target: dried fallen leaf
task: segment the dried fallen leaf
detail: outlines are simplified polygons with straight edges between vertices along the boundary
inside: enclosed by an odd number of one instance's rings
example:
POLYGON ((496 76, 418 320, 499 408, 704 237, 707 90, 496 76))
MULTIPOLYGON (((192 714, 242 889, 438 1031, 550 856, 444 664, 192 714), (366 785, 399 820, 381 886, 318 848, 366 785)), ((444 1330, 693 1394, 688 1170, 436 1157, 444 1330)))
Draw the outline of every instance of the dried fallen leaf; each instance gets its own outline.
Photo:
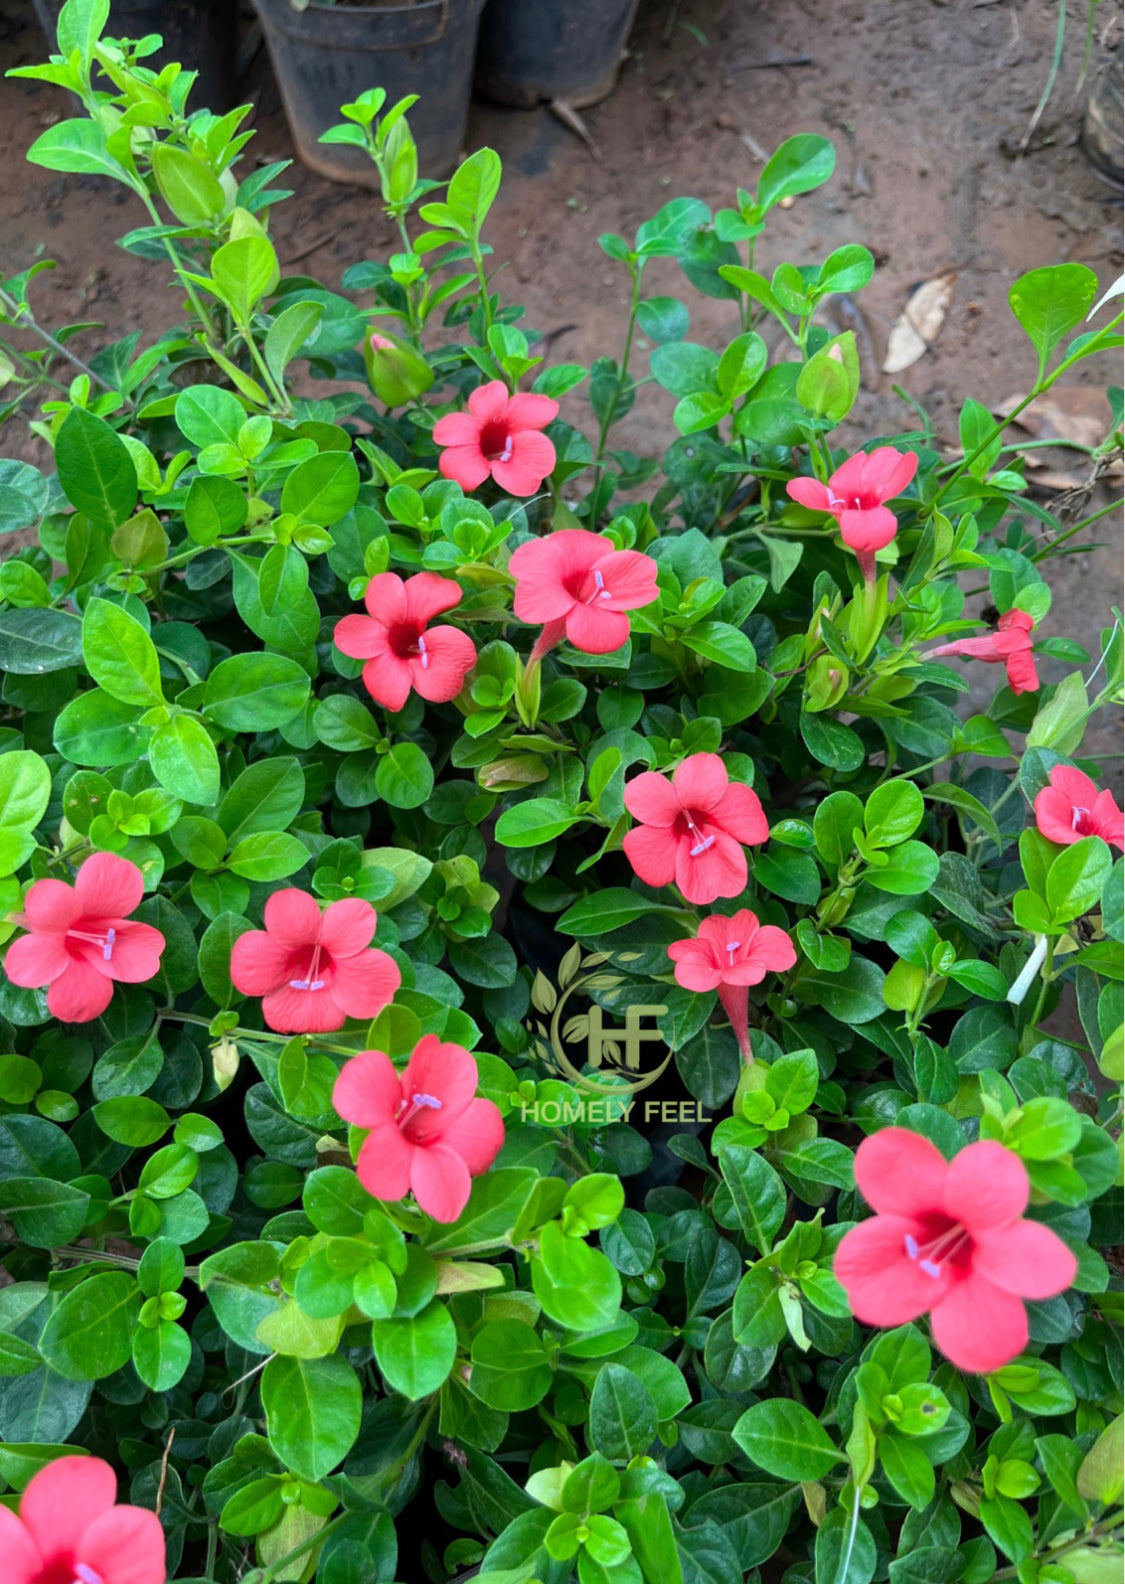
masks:
MULTIPOLYGON (((1013 425, 1025 430, 1034 440, 1055 439, 1087 447, 1096 447, 1105 439, 1111 423, 1111 413, 1104 392, 1094 387, 1061 387, 1055 386, 1049 395, 1038 398, 1012 420, 1013 425)), ((1007 398, 994 409, 998 417, 1012 412, 1024 397, 1018 395, 1007 398)))
POLYGON ((925 282, 914 290, 891 329, 883 372, 893 374, 907 369, 920 359, 940 332, 951 300, 956 272, 950 271, 925 282))

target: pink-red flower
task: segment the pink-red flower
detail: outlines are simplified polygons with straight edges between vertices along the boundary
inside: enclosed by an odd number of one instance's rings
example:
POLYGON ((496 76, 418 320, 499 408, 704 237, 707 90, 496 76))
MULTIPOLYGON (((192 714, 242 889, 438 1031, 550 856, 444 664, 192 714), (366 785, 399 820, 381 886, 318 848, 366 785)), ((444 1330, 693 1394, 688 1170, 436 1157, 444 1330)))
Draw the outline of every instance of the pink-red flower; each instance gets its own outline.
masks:
POLYGON ((979 659, 989 663, 1005 663, 1009 687, 1017 694, 1038 691, 1039 684, 1031 637, 1031 632, 1035 624, 1031 615, 1019 609, 1013 609, 1001 615, 993 632, 978 637, 959 640, 942 645, 926 652, 926 659, 948 656, 979 659))
POLYGON ((761 982, 768 971, 786 971, 796 963, 796 952, 788 935, 777 926, 761 925, 755 913, 743 908, 730 917, 714 914, 701 921, 696 936, 670 944, 668 954, 675 964, 674 975, 679 986, 699 993, 718 989, 719 999, 735 1033, 744 1061, 753 1061, 748 1029, 748 988, 761 982))
POLYGON ((323 913, 313 895, 289 887, 270 896, 264 910, 265 930, 244 933, 233 945, 230 967, 231 981, 242 994, 262 997, 263 1016, 269 1028, 282 1033, 321 1033, 341 1029, 347 1018, 372 1019, 391 1001, 402 980, 398 966, 389 955, 370 946, 377 922, 376 912, 368 902, 353 897, 331 903, 323 913))
POLYGON ((50 877, 35 881, 26 895, 23 912, 14 920, 29 932, 9 946, 4 966, 9 981, 24 988, 48 987, 47 1006, 53 1017, 68 1023, 87 1022, 99 1017, 110 1003, 114 982, 143 983, 156 973, 165 943, 163 935, 152 926, 128 920, 143 898, 143 876, 137 865, 117 855, 101 852, 92 854, 80 867, 74 886, 50 877))
POLYGON ((1099 791, 1092 780, 1076 768, 1060 764, 1051 769, 1048 785, 1037 794, 1033 803, 1039 832, 1055 844, 1070 845, 1087 836, 1097 836, 1125 851, 1125 816, 1108 789, 1099 791))
POLYGON ((471 1178, 488 1170, 504 1142, 504 1127, 499 1110, 490 1100, 474 1098, 478 1080, 476 1061, 466 1049, 426 1034, 416 1046, 404 1071, 400 1075, 384 1052, 364 1051, 345 1064, 334 1087, 333 1104, 342 1118, 369 1131, 358 1156, 356 1172, 372 1197, 395 1202, 411 1190, 420 1207, 439 1222, 454 1222, 461 1213, 469 1197, 471 1178))
POLYGON ((564 529, 520 545, 511 556, 508 568, 516 579, 514 610, 519 620, 544 626, 532 652, 532 660, 538 659, 565 637, 574 647, 588 654, 606 654, 623 648, 630 635, 628 611, 648 605, 658 597, 656 561, 641 552, 616 550, 610 542, 588 530, 564 529))
POLYGON ((837 520, 844 544, 855 552, 867 581, 874 579, 874 553, 890 544, 897 530, 897 518, 884 502, 901 494, 914 478, 919 461, 914 452, 901 453, 891 446, 881 446, 869 454, 861 453, 852 456, 832 474, 826 485, 808 476, 790 480, 785 489, 791 498, 811 510, 828 512, 837 520))
POLYGON ((428 627, 433 617, 454 607, 463 595, 456 581, 427 571, 405 579, 389 572, 373 576, 364 595, 368 616, 348 615, 337 623, 333 637, 338 650, 352 658, 365 660, 362 678, 369 694, 387 709, 402 710, 412 690, 431 702, 448 702, 461 691, 465 675, 477 661, 474 644, 466 634, 451 626, 428 627))
POLYGON ((22 1493, 18 1514, 0 1504, 0 1554, 4 1584, 166 1584, 165 1542, 161 1523, 152 1511, 129 1505, 115 1505, 117 1479, 110 1465, 97 1458, 69 1454, 48 1463, 33 1476, 22 1493))
POLYGON ((652 771, 642 772, 625 786, 625 807, 640 823, 626 835, 622 846, 637 876, 648 885, 659 888, 675 881, 687 901, 705 905, 721 897, 735 897, 747 886, 748 873, 744 846, 765 842, 769 826, 757 795, 748 787, 731 783, 720 755, 700 752, 682 761, 671 779, 652 771))
POLYGON ((935 1344, 959 1369, 983 1373, 995 1370, 1022 1352, 1029 1338, 1024 1299, 1043 1300, 1067 1289, 1078 1269, 1073 1254, 1050 1228, 1022 1217, 1030 1196, 1026 1170, 1019 1157, 994 1140, 967 1145, 949 1163, 932 1143, 907 1129, 890 1126, 863 1140, 855 1157, 856 1186, 878 1214, 847 1231, 837 1250, 833 1267, 857 1318, 868 1324, 892 1328, 930 1313, 935 1344))
POLYGON ((439 464, 440 472, 470 493, 490 476, 509 495, 532 496, 555 468, 556 456, 553 444, 541 431, 558 413, 558 403, 543 395, 521 392, 510 397, 505 383, 497 379, 475 389, 468 397, 468 412, 448 414, 437 421, 432 437, 443 449, 439 464))

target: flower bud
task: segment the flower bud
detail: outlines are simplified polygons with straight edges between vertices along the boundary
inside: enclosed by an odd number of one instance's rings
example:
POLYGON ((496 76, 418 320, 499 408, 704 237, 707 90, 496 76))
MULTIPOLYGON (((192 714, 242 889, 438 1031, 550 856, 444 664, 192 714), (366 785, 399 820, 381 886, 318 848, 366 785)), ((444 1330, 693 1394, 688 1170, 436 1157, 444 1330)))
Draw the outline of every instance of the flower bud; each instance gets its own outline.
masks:
POLYGON ((390 408, 402 406, 417 398, 432 385, 434 376, 424 358, 410 346, 379 331, 368 330, 364 344, 364 358, 367 377, 374 393, 390 408))

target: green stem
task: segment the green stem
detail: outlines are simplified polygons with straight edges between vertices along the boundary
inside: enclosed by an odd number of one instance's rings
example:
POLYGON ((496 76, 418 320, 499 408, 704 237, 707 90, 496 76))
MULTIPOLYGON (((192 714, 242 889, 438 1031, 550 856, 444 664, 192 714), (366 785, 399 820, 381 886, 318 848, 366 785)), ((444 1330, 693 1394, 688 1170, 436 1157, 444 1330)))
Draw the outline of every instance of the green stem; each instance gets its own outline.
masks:
POLYGON ((598 445, 595 457, 596 469, 595 485, 599 482, 604 468, 604 455, 610 429, 614 423, 617 405, 628 379, 628 369, 634 337, 637 312, 643 275, 643 265, 639 262, 631 268, 632 288, 626 334, 621 363, 612 401, 599 425, 598 445))
POLYGON ((292 410, 287 393, 278 384, 255 343, 249 326, 238 325, 239 331, 255 365, 282 416, 289 416, 292 410))
POLYGON ((1034 553, 1029 559, 1034 563, 1049 558, 1059 546, 1103 517, 1120 510, 1122 502, 1118 499, 1088 516, 1034 553))
POLYGON ((23 308, 4 291, 0 289, 0 305, 12 320, 14 325, 28 329, 59 355, 68 361, 93 383, 106 391, 122 396, 122 401, 132 411, 135 404, 119 392, 113 384, 98 374, 85 362, 61 343, 38 323, 29 308, 23 308))
MULTIPOLYGON (((1125 1512, 1117 1511, 1113 1516, 1093 1525, 1083 1534, 1077 1535, 1056 1546, 1035 1553, 1028 1561, 1053 1561, 1104 1536, 1110 1536, 1120 1529, 1125 1517, 1125 1512)), ((993 1581, 1018 1578, 1026 1567, 1026 1562, 1018 1567, 1014 1565, 999 1570, 992 1575, 993 1581)))
POLYGON ((1036 1029, 1042 1016, 1048 992, 1054 979, 1053 970, 1053 958, 1055 942, 1053 938, 1048 938, 1047 947, 1047 954, 1041 972, 1041 983, 1036 1005, 1028 1026, 1036 1029))
MULTIPOLYGON (((193 284, 188 278, 176 249, 172 245, 167 236, 161 238, 166 253, 177 277, 187 294, 197 316, 205 328, 210 339, 218 341, 218 333, 212 317, 203 305, 193 284)), ((146 188, 142 184, 137 190, 154 226, 161 227, 163 224, 159 212, 146 188)))

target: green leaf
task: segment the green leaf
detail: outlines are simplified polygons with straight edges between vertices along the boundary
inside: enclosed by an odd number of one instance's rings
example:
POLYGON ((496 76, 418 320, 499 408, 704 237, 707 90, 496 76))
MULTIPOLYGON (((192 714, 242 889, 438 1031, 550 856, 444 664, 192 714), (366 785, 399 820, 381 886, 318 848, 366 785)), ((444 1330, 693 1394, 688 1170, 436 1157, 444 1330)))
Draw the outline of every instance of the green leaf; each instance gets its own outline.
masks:
POLYGON ((781 1179, 765 1159, 754 1150, 743 1146, 723 1145, 717 1153, 724 1178, 731 1193, 739 1220, 748 1239, 764 1254, 772 1249, 774 1236, 780 1227, 785 1214, 786 1192, 781 1179))
POLYGON ((0 612, 0 671, 18 675, 40 675, 80 664, 82 657, 82 625, 78 618, 66 612, 48 609, 7 609, 0 612))
POLYGON ((886 781, 874 790, 868 797, 864 812, 864 826, 869 842, 880 847, 891 847, 912 836, 924 817, 925 808, 922 794, 912 781, 901 779, 886 781))
POLYGON ((223 798, 216 818, 232 845, 252 834, 286 829, 300 811, 305 799, 305 777, 297 759, 284 757, 261 760, 251 765, 239 775, 223 798))
POLYGON ((245 326, 261 300, 276 289, 280 276, 277 255, 267 235, 250 234, 229 241, 216 251, 212 259, 212 277, 224 300, 231 308, 237 322, 245 326))
POLYGON ((0 754, 0 829, 12 830, 33 829, 39 824, 50 800, 51 790, 51 776, 47 765, 37 753, 25 749, 0 754))
POLYGON ((184 388, 176 398, 174 412, 175 421, 182 434, 200 449, 213 445, 226 444, 237 449, 240 430, 246 418, 246 410, 230 391, 212 385, 202 384, 184 388))
POLYGON ((375 793, 392 807, 408 809, 420 807, 429 797, 433 789, 434 779, 433 766, 421 747, 411 742, 399 742, 377 760, 374 781, 375 793))
POLYGON ((106 176, 131 186, 133 182, 125 168, 108 153, 106 136, 99 125, 88 118, 64 120, 49 128, 37 138, 24 156, 28 161, 48 169, 70 173, 106 176))
POLYGON ((1106 1506, 1119 1502, 1123 1484, 1122 1469, 1125 1462, 1125 1416, 1119 1414, 1100 1434, 1080 1465, 1076 1478, 1077 1492, 1086 1500, 1106 1506))
POLYGON ((226 195, 218 179, 208 167, 187 150, 168 141, 154 140, 149 148, 153 173, 161 196, 176 218, 185 226, 203 226, 222 214, 226 206, 226 195))
POLYGON ((140 1379, 154 1392, 167 1392, 179 1383, 186 1372, 192 1357, 191 1339, 181 1326, 171 1321, 164 1320, 154 1327, 140 1326, 134 1334, 132 1345, 133 1362, 140 1379))
POLYGON ((814 189, 830 179, 835 167, 835 151, 828 139, 812 134, 800 134, 786 140, 766 163, 758 183, 757 202, 763 213, 782 200, 814 189))
POLYGON ((652 902, 636 893, 621 887, 612 887, 586 895, 566 911, 558 921, 557 928, 564 933, 583 937, 600 935, 622 927, 655 911, 652 902))
POLYGON ((1046 877, 1046 899, 1054 924, 1069 923, 1094 907, 1100 898, 1113 866, 1112 854, 1106 842, 1097 836, 1083 838, 1062 850, 1052 863, 1046 877))
POLYGON ((118 1143, 134 1147, 142 1147, 155 1142, 170 1128, 171 1120, 165 1108, 155 1101, 145 1096, 118 1096, 96 1103, 92 1108, 92 1114, 102 1132, 118 1143))
POLYGON ((602 1366, 595 1380, 590 1402, 589 1435, 595 1449, 610 1461, 622 1463, 645 1453, 655 1438, 658 1421, 656 1407, 646 1386, 632 1371, 613 1361, 602 1366))
POLYGON ((110 1272, 89 1276, 76 1287, 63 1295, 50 1315, 39 1342, 40 1352, 51 1368, 68 1380, 85 1381, 102 1379, 120 1369, 131 1357, 132 1327, 141 1304, 135 1280, 124 1272, 110 1272))
POLYGON ((1037 354, 1040 378, 1045 372, 1051 353, 1067 334, 1084 320, 1097 295, 1098 285, 1095 273, 1083 264, 1064 263, 1033 270, 1020 277, 1009 290, 1009 302, 1013 312, 1027 334, 1037 354))
POLYGON ((449 182, 446 198, 448 207, 467 235, 474 239, 479 236, 482 225, 498 193, 502 174, 501 158, 491 149, 486 147, 478 150, 461 164, 449 182))
POLYGON ((89 1194, 77 1187, 42 1176, 12 1176, 0 1183, 0 1215, 10 1217, 18 1236, 29 1245, 40 1248, 53 1248, 69 1243, 82 1234, 91 1202, 89 1194))
POLYGON ((155 646, 144 627, 126 610, 101 598, 92 598, 86 606, 82 626, 83 653, 86 665, 92 677, 110 696, 125 704, 149 707, 163 702, 159 659, 155 646))
POLYGON ((595 1331, 613 1324, 621 1301, 620 1277, 605 1255, 576 1238, 568 1238, 557 1223, 549 1222, 540 1233, 538 1254, 532 1261, 533 1288, 545 1311, 553 1320, 573 1331, 595 1331))
POLYGON ((218 800, 220 788, 220 768, 215 745, 201 721, 193 715, 180 714, 155 729, 149 744, 149 763, 159 783, 182 801, 209 807, 218 800))
POLYGON ((59 52, 66 60, 77 48, 85 67, 89 67, 93 56, 93 48, 104 31, 110 15, 110 0, 67 0, 58 13, 56 32, 59 52))
POLYGON ((517 1412, 534 1406, 544 1398, 552 1383, 553 1373, 548 1355, 541 1339, 533 1327, 518 1320, 501 1319, 486 1324, 473 1340, 470 1388, 474 1395, 490 1406, 506 1412, 517 1412))
POLYGON ((54 743, 59 752, 72 763, 102 767, 131 763, 144 755, 151 739, 151 728, 140 725, 142 707, 121 703, 98 688, 76 696, 61 712, 54 722, 54 743))
POLYGON ((262 832, 245 837, 235 845, 228 860, 228 866, 233 873, 251 881, 272 882, 287 878, 311 860, 309 851, 299 839, 287 833, 279 832, 262 832))
POLYGON ((817 1418, 801 1404, 788 1399, 773 1399, 755 1404, 742 1415, 732 1431, 734 1440, 750 1460, 766 1471, 780 1478, 805 1482, 824 1479, 843 1459, 817 1418))
POLYGON ((448 1378, 456 1356, 456 1331, 448 1310, 440 1299, 434 1298, 418 1315, 408 1318, 380 1320, 372 1323, 372 1340, 377 1363, 389 1387, 413 1400, 429 1395, 448 1378))
POLYGON ((197 475, 189 488, 184 508, 184 523, 189 535, 198 545, 211 546, 222 536, 235 533, 245 523, 248 513, 248 502, 244 491, 231 479, 210 475, 197 475))
POLYGON ((209 718, 226 731, 264 732, 285 724, 301 710, 308 698, 311 684, 308 674, 298 662, 286 656, 263 653, 233 655, 216 666, 207 679, 202 708, 209 718))
POLYGON ((295 514, 299 523, 328 528, 345 516, 355 503, 359 488, 359 475, 356 463, 350 451, 325 451, 298 465, 287 478, 282 493, 281 510, 295 514))
POLYGON ((81 408, 74 407, 67 414, 56 437, 55 456, 60 485, 68 500, 94 524, 114 529, 132 514, 137 498, 138 482, 134 462, 127 446, 105 420, 81 408))
POLYGON ((498 841, 504 846, 516 848, 528 848, 543 845, 561 835, 579 821, 580 817, 561 801, 550 798, 534 798, 504 811, 497 821, 495 833, 498 841))
POLYGON ((359 1432, 362 1404, 361 1385, 350 1363, 342 1357, 304 1359, 279 1356, 270 1360, 263 1372, 260 1389, 270 1442, 283 1464, 310 1481, 320 1481, 342 1462, 356 1441, 359 1432))
POLYGON ((42 1360, 36 1348, 29 1343, 10 1333, 0 1331, 0 1377, 14 1377, 30 1373, 42 1365, 42 1360))
POLYGON ((316 302, 296 302, 283 309, 272 322, 266 335, 263 349, 266 362, 276 379, 281 379, 289 363, 315 334, 324 310, 324 304, 316 302))

